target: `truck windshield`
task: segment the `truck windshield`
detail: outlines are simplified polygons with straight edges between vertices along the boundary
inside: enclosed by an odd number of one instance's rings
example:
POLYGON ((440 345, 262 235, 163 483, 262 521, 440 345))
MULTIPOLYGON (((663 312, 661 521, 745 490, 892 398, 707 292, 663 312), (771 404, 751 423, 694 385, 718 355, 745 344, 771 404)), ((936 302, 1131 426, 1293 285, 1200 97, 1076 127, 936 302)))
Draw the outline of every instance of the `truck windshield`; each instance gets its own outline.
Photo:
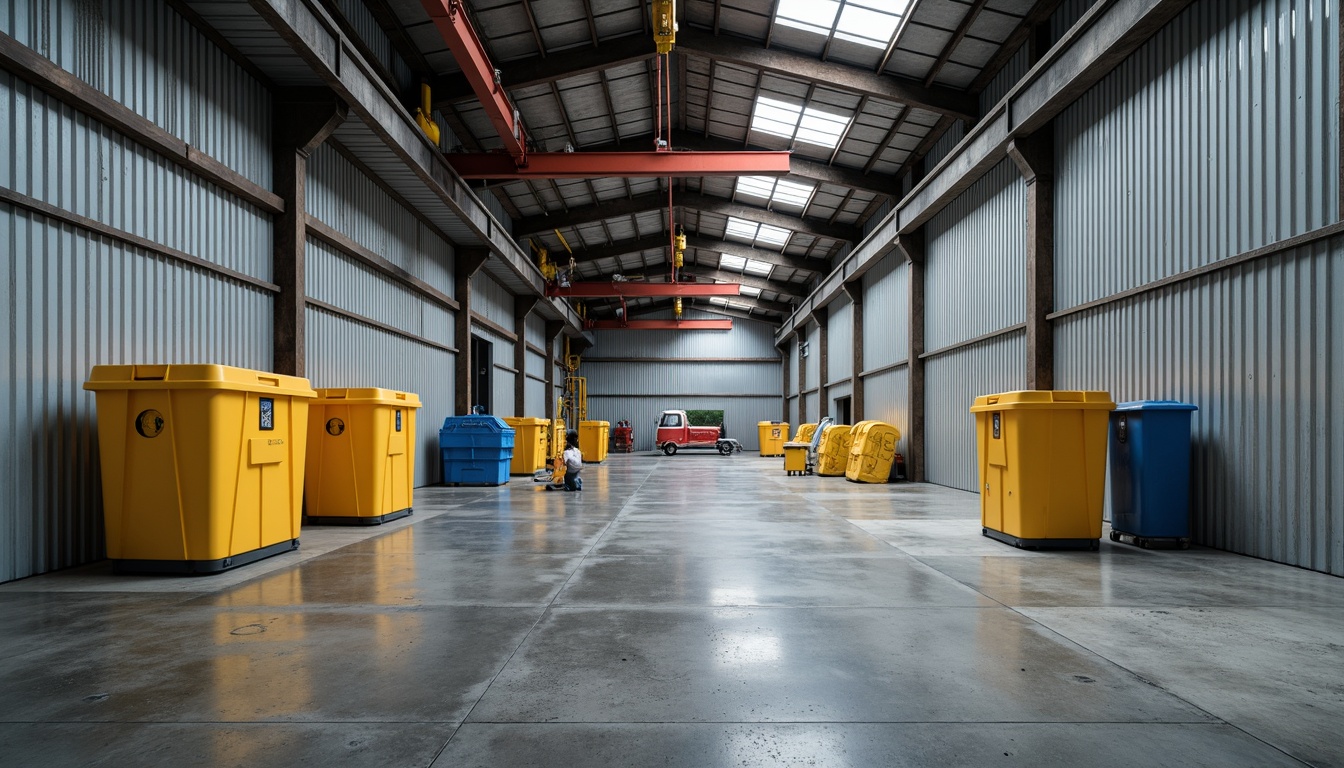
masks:
POLYGON ((680 413, 664 413, 659 426, 662 427, 678 427, 682 426, 680 413))

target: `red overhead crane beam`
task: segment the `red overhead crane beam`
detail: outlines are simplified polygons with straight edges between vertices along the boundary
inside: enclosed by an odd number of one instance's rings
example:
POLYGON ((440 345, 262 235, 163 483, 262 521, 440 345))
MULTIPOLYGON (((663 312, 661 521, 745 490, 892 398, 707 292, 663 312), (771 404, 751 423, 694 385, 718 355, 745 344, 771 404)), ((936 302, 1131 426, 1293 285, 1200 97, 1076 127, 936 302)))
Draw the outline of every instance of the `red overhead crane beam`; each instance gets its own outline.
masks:
POLYGON ((575 282, 566 287, 555 285, 547 285, 546 292, 548 296, 587 298, 638 297, 689 297, 734 296, 740 295, 740 284, 732 283, 660 283, 607 281, 609 282, 575 282))
POLYGON ((585 329, 596 330, 732 330, 732 319, 694 319, 682 320, 666 319, 624 320, 617 319, 613 320, 589 320, 584 323, 585 329))
POLYGON ((421 0, 422 5, 437 28, 503 142, 511 164, 522 164, 526 157, 526 137, 513 106, 509 101, 496 75, 496 71, 468 18, 462 0, 421 0))
POLYGON ((780 176, 790 173, 790 151, 646 151, 642 152, 596 152, 532 153, 520 164, 507 155, 499 153, 451 153, 443 156, 464 179, 542 179, 620 177, 688 177, 753 175, 780 176))

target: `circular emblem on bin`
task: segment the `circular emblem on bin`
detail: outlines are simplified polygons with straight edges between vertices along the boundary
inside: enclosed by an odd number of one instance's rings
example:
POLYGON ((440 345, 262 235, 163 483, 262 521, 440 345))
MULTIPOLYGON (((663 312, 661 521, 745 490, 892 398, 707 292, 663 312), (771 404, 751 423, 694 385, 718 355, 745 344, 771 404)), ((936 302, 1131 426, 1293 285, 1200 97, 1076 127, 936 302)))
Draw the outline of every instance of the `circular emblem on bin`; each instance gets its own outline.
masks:
POLYGON ((161 414, 157 410, 149 409, 139 413, 135 420, 135 429, 142 437, 151 438, 158 436, 163 430, 165 422, 161 414))
POLYGON ((345 425, 342 419, 336 418, 331 418, 326 423, 326 431, 333 436, 339 436, 345 431, 345 425))

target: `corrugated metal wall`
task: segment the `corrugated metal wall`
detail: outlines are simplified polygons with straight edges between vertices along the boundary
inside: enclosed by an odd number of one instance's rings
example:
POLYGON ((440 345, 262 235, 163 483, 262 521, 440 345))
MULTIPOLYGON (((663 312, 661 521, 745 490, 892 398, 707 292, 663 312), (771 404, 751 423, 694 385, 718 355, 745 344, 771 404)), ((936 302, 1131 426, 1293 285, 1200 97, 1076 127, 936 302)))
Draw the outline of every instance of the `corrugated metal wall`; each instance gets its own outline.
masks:
POLYGON ((1337 60, 1338 21, 1324 16, 1322 0, 1271 0, 1267 2, 1197 2, 1059 118, 1057 128, 1056 263, 1057 307, 1067 308, 1333 223, 1338 216, 1338 67, 1324 65, 1337 60))
MULTIPOLYGON (((252 368, 270 368, 272 300, 268 290, 0 203, 0 273, 10 288, 0 293, 0 312, 11 326, 0 338, 0 356, 5 372, 0 427, 0 497, 0 582, 83 563, 103 556, 102 509, 93 393, 81 390, 91 368, 96 364, 213 362, 252 368)), ((267 216, 6 73, 0 73, 0 187, 264 281, 270 278, 271 225, 267 216)), ((262 184, 270 184, 269 97, 260 87, 164 5, 146 2, 112 2, 101 5, 7 3, 0 12, 2 29, 153 122, 262 184)))
POLYGON ((984 114, 988 113, 1031 68, 1031 61, 1030 50, 1028 44, 1023 44, 998 74, 997 73, 979 96, 980 112, 984 114))
POLYGON ((514 306, 514 296, 504 287, 482 272, 472 278, 472 309, 510 332, 515 331, 514 306))
MULTIPOLYGON (((373 271, 321 241, 309 237, 306 250, 307 295, 311 298, 330 304, 445 346, 454 346, 454 313, 438 304, 426 300, 419 293, 373 271)), ((363 386, 385 386, 370 381, 363 386)), ((315 354, 310 350, 309 361, 315 360, 315 354)))
POLYGON ((315 387, 342 386, 375 386, 418 393, 422 403, 417 419, 417 455, 415 465, 415 484, 419 486, 441 482, 441 472, 438 447, 438 431, 445 417, 453 413, 455 357, 453 353, 386 332, 310 306, 306 314, 307 332, 308 376, 315 387))
POLYGON ((898 442, 898 451, 908 455, 909 393, 909 383, 908 368, 903 367, 878 373, 865 379, 865 419, 879 420, 896 426, 901 433, 901 438, 898 442))
POLYGON ((393 77, 398 87, 399 95, 404 98, 413 95, 418 83, 414 73, 397 52, 392 42, 373 15, 361 0, 329 0, 339 10, 339 14, 354 28, 359 38, 393 77))
POLYGON ((864 367, 869 370, 892 364, 907 359, 909 346, 909 312, 908 267, 899 253, 892 253, 863 276, 864 297, 863 320, 864 367))
POLYGON ((853 376, 853 356, 852 303, 847 299, 842 299, 829 305, 830 314, 828 321, 828 369, 827 381, 836 381, 853 376))
POLYGON ((1026 211, 1025 185, 1014 163, 1005 159, 930 221, 926 228, 927 245, 925 350, 932 351, 1025 321, 1025 233, 1026 211))
POLYGON ((927 477, 930 482, 974 492, 977 488, 976 441, 973 417, 968 411, 975 398, 984 394, 1024 389, 1025 333, 1018 332, 930 358, 926 364, 926 451, 927 477))
MULTIPOLYGON (((1057 120, 1056 269, 1057 308, 1066 309, 1322 227, 1338 217, 1338 4, 1318 0, 1206 1, 1195 4, 1057 120)), ((1108 389, 1117 399, 1177 398, 1195 403, 1192 508, 1197 542, 1344 576, 1344 409, 1339 408, 1344 319, 1335 305, 1344 293, 1344 244, 1336 238, 1059 319, 1055 322, 1057 387, 1108 389)))
POLYGON ((1199 543, 1344 576, 1344 441, 1344 354, 1340 353, 1344 330, 1344 238, 1336 238, 1062 319, 1057 326, 1058 387, 1109 390, 1117 401, 1140 399, 1179 399, 1200 406, 1193 420, 1192 521, 1199 543))
MULTIPOLYGON (((0 5, 0 29, 138 114, 262 186, 271 186, 270 123, 271 102, 269 92, 164 3, 153 0, 104 0, 100 2, 17 2, 0 5)), ((66 181, 78 184, 87 183, 83 170, 99 167, 65 163, 66 181)))
MULTIPOLYGON (((804 361, 804 365, 806 372, 805 389, 810 390, 817 388, 821 381, 820 376, 820 326, 814 322, 809 322, 805 335, 808 354, 804 361)), ((817 399, 814 393, 808 396, 810 413, 817 399)))

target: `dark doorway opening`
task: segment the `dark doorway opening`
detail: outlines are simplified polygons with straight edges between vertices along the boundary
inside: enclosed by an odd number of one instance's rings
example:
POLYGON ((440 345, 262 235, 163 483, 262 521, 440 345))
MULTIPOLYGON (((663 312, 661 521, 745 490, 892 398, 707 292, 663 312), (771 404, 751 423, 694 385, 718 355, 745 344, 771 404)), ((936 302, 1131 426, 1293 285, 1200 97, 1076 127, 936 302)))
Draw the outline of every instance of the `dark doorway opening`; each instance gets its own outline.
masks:
POLYGON ((846 396, 834 399, 834 417, 835 423, 847 425, 851 423, 851 397, 846 396))
POLYGON ((493 343, 476 336, 472 336, 471 341, 470 359, 473 367, 472 376, 472 405, 478 405, 482 407, 485 413, 493 413, 492 402, 493 343))

